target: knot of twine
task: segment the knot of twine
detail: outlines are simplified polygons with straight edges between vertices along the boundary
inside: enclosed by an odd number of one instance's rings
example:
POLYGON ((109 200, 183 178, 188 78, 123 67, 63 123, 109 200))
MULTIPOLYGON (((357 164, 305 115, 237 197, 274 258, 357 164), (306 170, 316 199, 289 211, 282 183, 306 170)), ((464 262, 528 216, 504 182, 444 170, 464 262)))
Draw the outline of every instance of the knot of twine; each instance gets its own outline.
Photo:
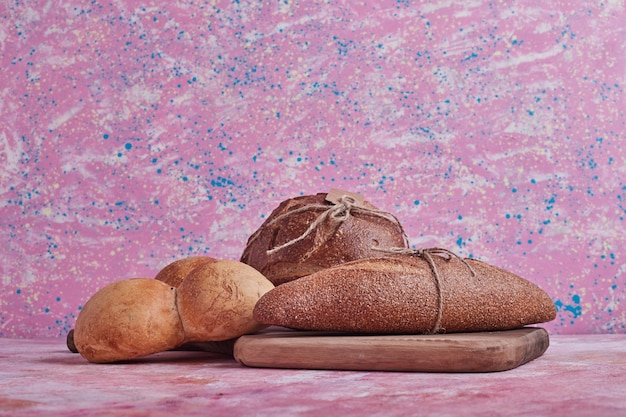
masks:
POLYGON ((424 248, 418 249, 400 248, 374 249, 393 254, 398 254, 414 256, 424 259, 429 266, 434 276, 438 297, 438 304, 437 315, 435 323, 429 333, 432 334, 445 333, 445 330, 441 326, 444 299, 443 301, 442 280, 433 258, 433 255, 438 256, 448 261, 455 257, 462 262, 469 270, 472 276, 476 276, 475 271, 467 261, 451 251, 443 248, 434 247, 432 248, 424 248))
MULTIPOLYGON (((278 216, 268 223, 267 226, 271 226, 283 219, 289 216, 305 212, 318 211, 322 211, 301 235, 280 245, 267 250, 267 255, 271 255, 279 251, 295 244, 305 239, 320 227, 327 219, 332 225, 330 232, 324 233, 311 249, 304 256, 305 259, 328 240, 335 232, 338 227, 351 216, 353 212, 366 214, 382 218, 388 220, 397 225, 400 229, 406 246, 408 246, 408 238, 402 226, 397 217, 392 214, 379 209, 369 208, 358 204, 354 198, 348 195, 344 195, 339 198, 337 203, 332 205, 320 204, 309 204, 289 211, 278 216)), ((251 237, 248 245, 258 237, 260 230, 251 237)))

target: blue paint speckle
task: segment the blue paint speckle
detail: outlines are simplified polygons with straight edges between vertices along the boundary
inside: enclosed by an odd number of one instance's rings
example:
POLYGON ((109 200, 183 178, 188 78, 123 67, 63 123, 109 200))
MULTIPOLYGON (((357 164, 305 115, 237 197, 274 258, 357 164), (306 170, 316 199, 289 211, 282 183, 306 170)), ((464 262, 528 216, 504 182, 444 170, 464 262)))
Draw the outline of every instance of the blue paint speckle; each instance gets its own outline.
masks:
POLYGON ((582 308, 580 304, 581 300, 579 294, 575 294, 571 296, 572 304, 567 304, 563 303, 560 299, 555 302, 555 306, 558 311, 563 311, 567 312, 571 314, 573 319, 579 318, 582 314, 582 308))

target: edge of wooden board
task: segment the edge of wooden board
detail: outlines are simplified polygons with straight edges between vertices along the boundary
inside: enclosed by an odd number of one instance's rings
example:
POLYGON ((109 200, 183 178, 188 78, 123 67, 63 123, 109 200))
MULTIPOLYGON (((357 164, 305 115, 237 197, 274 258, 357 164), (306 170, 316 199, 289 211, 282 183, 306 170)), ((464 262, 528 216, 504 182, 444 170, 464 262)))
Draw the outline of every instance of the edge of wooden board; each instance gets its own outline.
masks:
POLYGON ((282 331, 243 336, 234 345, 234 357, 240 364, 251 367, 305 369, 418 372, 495 372, 513 369, 541 356, 549 347, 549 335, 545 329, 538 327, 525 327, 520 329, 492 332, 458 333, 431 335, 343 335, 314 332, 282 331))

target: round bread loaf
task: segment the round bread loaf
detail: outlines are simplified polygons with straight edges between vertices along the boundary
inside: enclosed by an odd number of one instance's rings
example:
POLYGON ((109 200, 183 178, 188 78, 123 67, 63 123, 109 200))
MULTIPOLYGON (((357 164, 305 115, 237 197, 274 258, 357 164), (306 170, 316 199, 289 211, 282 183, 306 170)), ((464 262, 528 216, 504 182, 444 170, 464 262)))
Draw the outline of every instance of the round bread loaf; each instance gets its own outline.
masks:
POLYGON ((556 308, 549 296, 538 286, 512 273, 476 260, 430 255, 431 263, 423 256, 396 255, 381 258, 358 260, 329 268, 277 287, 261 297, 254 310, 254 318, 262 323, 306 330, 385 334, 409 334, 508 330, 555 319, 556 308))
POLYGON ((326 192, 293 198, 282 202, 250 238, 240 260, 258 270, 276 286, 324 269, 336 265, 358 259, 381 255, 377 249, 395 247, 408 247, 407 240, 402 226, 394 216, 379 209, 367 201, 349 206, 347 211, 333 203, 326 201, 326 192))
POLYGON ((241 262, 228 260, 219 260, 214 262, 203 263, 189 272, 176 291, 177 295, 176 302, 183 326, 187 341, 192 342, 219 341, 226 340, 259 330, 265 326, 257 322, 252 316, 254 307, 259 298, 268 291, 274 288, 273 284, 255 269, 241 262))
POLYGON ((158 280, 147 278, 134 278, 114 282, 97 291, 84 305, 77 318, 73 334, 75 349, 90 362, 101 363, 114 362, 132 359, 175 348, 181 345, 185 339, 182 324, 176 308, 176 297, 174 288, 158 280))
POLYGON ((190 257, 177 260, 167 265, 162 269, 158 273, 155 277, 155 279, 162 281, 173 287, 178 287, 189 272, 195 268, 206 263, 216 262, 218 260, 212 257, 200 256, 190 257))

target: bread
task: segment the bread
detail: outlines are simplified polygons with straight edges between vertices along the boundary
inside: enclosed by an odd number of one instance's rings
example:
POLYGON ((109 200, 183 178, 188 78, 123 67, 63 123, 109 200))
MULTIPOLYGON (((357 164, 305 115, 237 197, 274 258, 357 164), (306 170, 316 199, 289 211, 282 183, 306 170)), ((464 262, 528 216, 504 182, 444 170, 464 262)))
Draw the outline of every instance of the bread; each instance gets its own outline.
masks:
POLYGON ((183 324, 186 340, 190 342, 221 341, 240 336, 247 333, 251 333, 264 327, 252 317, 253 308, 260 297, 269 290, 273 289, 274 285, 255 269, 241 262, 229 260, 219 260, 219 261, 204 263, 190 271, 176 290, 177 294, 176 304, 183 324))
POLYGON ((326 200, 326 192, 289 199, 281 203, 250 238, 240 260, 258 270, 276 286, 319 271, 332 266, 358 259, 380 255, 379 248, 398 247, 408 247, 406 236, 401 225, 393 215, 380 210, 367 201, 350 203, 347 216, 343 208, 326 200), (330 211, 339 208, 334 214, 330 211), (313 231, 308 229, 314 225, 313 231))
POLYGON ((216 262, 217 259, 205 256, 197 256, 180 259, 172 262, 159 271, 155 278, 156 279, 164 282, 173 287, 178 287, 189 272, 198 266, 207 263, 216 262))
POLYGON ((97 291, 85 304, 77 318, 73 336, 73 340, 76 350, 90 362, 102 363, 128 360, 175 348, 185 341, 182 323, 177 311, 175 289, 160 281, 148 278, 135 278, 114 282, 97 291))
POLYGON ((266 327, 252 318, 253 308, 260 297, 275 286, 251 266, 237 261, 195 258, 166 269, 171 273, 164 274, 163 280, 172 279, 180 284, 175 288, 159 279, 139 278, 121 280, 108 285, 96 292, 87 302, 77 318, 75 328, 68 334, 67 343, 69 350, 78 352, 90 362, 101 363, 124 361, 176 348, 188 342, 204 342, 228 340, 266 327), (183 270, 189 269, 192 265, 196 265, 179 280, 183 270))
POLYGON ((329 268, 277 287, 261 297, 254 309, 254 318, 262 323, 304 330, 312 330, 380 334, 409 334, 508 330, 554 319, 556 314, 554 304, 548 295, 536 285, 512 273, 473 259, 464 259, 435 251, 422 256, 396 255, 354 261, 329 268))

